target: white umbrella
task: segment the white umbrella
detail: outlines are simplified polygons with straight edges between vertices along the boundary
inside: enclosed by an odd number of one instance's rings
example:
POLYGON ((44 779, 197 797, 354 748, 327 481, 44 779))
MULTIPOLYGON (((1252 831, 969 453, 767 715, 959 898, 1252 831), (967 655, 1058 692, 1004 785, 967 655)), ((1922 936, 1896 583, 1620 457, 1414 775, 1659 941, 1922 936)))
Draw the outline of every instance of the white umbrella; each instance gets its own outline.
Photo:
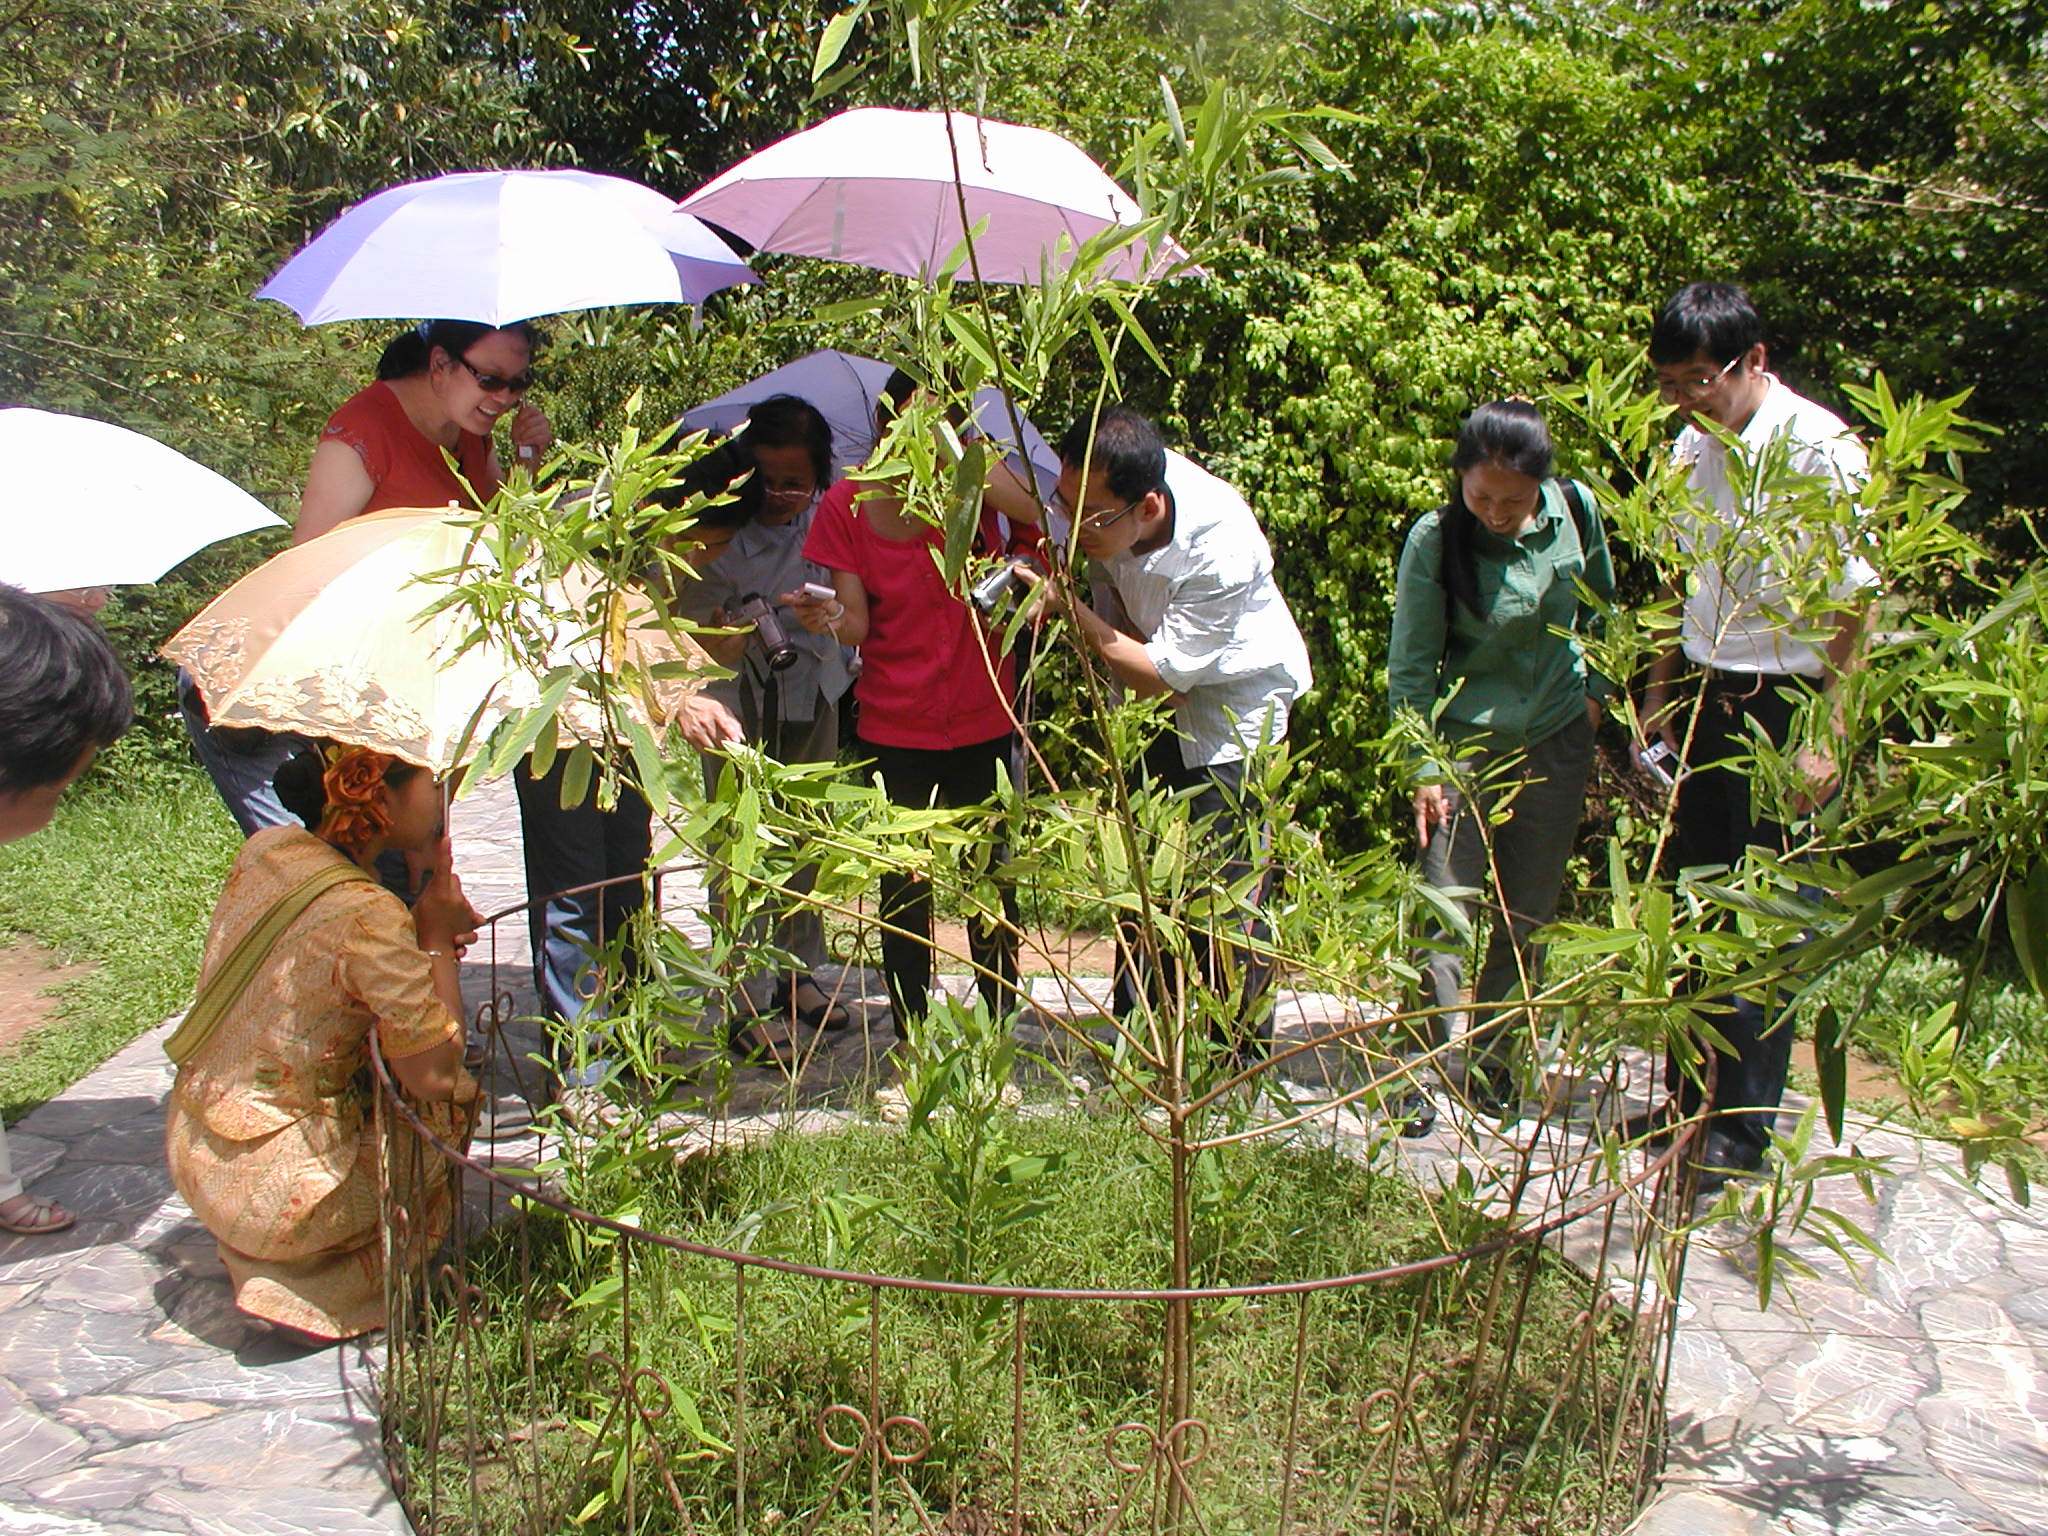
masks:
POLYGON ((285 303, 308 325, 340 320, 426 317, 468 320, 494 326, 565 310, 644 302, 701 302, 711 291, 759 279, 715 234, 652 188, 621 178, 574 170, 518 170, 450 174, 384 190, 345 211, 276 273, 255 295, 285 303))
MULTIPOLYGON (((969 225, 988 220, 976 244, 981 276, 989 281, 1035 283, 1046 266, 1064 270, 1080 243, 1108 228, 1142 221, 1139 206, 1076 145, 1048 131, 952 113, 949 140, 947 114, 862 107, 772 144, 726 172, 679 204, 683 210, 732 231, 759 249, 838 260, 931 280, 965 236, 954 185, 956 143, 969 225)), ((1189 260, 1181 246, 1164 241, 1127 245, 1105 263, 1101 275, 1133 280, 1162 275, 1189 260)))
MULTIPOLYGON (((893 369, 889 363, 836 350, 818 350, 686 411, 680 421, 686 430, 725 434, 736 430, 754 406, 774 395, 800 396, 822 413, 832 430, 835 467, 842 472, 866 461, 875 444, 874 405, 893 369)), ((973 422, 985 437, 1009 450, 1005 457, 1015 458, 1008 410, 999 391, 990 386, 978 392, 973 401, 973 422)), ((1022 421, 1025 454, 1032 466, 1042 496, 1049 496, 1059 474, 1059 457, 1028 418, 1022 421)))
POLYGON ((0 507, 0 580, 37 592, 154 581, 196 551, 214 542, 283 520, 233 482, 148 436, 97 420, 21 407, 0 409, 0 455, 9 466, 9 490, 0 507))

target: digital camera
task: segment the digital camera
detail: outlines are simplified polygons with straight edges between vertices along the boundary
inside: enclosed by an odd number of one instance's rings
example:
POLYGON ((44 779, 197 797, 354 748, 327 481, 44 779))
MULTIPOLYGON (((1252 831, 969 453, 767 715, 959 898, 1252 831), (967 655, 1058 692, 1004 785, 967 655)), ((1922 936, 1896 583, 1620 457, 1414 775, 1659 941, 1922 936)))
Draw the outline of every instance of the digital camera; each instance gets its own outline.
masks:
POLYGON ((745 596, 729 616, 734 627, 750 623, 754 626, 754 639, 761 647, 770 670, 785 670, 797 662, 800 652, 780 620, 775 606, 759 594, 751 593, 745 596))

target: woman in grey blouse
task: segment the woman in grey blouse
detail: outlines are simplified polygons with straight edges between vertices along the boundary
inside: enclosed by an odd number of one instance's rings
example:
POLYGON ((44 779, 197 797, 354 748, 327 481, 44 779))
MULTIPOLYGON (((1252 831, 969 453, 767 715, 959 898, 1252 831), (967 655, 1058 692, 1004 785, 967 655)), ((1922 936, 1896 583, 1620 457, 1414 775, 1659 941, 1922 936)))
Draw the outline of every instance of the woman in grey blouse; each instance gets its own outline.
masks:
MULTIPOLYGON (((807 632, 788 607, 775 607, 776 596, 830 580, 830 573, 801 556, 819 496, 832 477, 832 433, 820 411, 798 397, 781 394, 754 405, 731 445, 754 470, 739 492, 753 514, 677 598, 681 615, 706 626, 747 625, 745 634, 699 637, 713 657, 735 674, 705 689, 739 715, 748 740, 778 762, 829 762, 837 755, 840 699, 851 680, 845 651, 832 635, 807 632), (795 651, 776 666, 759 630, 741 612, 753 598, 764 599, 781 625, 781 642, 795 651)), ((796 962, 786 971, 743 978, 732 1001, 736 1015, 779 1019, 811 1029, 844 1027, 850 1020, 848 1007, 826 993, 813 973, 825 960, 822 919, 814 909, 799 903, 776 923, 776 944, 796 962)), ((777 1052, 793 1039, 786 1029, 756 1032, 756 1043, 777 1052)), ((707 793, 715 793, 723 758, 705 757, 707 793)), ((713 910, 723 912, 727 896, 724 882, 713 878, 713 910)), ((807 892, 816 872, 806 867, 790 884, 807 892)))

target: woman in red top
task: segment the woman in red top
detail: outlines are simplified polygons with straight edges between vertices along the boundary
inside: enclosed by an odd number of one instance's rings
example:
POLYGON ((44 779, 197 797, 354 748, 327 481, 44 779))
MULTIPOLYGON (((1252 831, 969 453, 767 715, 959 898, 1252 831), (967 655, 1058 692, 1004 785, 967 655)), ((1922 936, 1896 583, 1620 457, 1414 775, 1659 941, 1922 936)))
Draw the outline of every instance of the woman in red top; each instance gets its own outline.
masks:
POLYGON ((393 507, 484 506, 497 491, 501 477, 491 438, 498 420, 510 412, 512 439, 523 459, 545 450, 552 440, 547 417, 523 398, 532 384, 533 330, 524 321, 499 329, 469 321, 431 320, 393 339, 380 358, 375 382, 344 403, 328 421, 310 467, 293 541, 304 542, 357 515, 393 507), (443 457, 444 449, 456 457, 460 478, 443 457))
MULTIPOLYGON (((832 630, 843 643, 861 647, 862 669, 856 683, 859 752, 874 763, 892 803, 909 806, 971 806, 990 800, 997 787, 997 763, 1009 764, 1015 742, 1014 665, 986 624, 946 585, 932 557, 943 545, 943 532, 908 514, 901 498, 870 482, 842 481, 827 491, 816 513, 803 555, 832 572, 836 600, 824 601, 797 591, 780 597, 812 631, 832 630)), ((899 872, 881 877, 882 962, 900 1031, 928 1012, 931 977, 931 897, 928 883, 899 872)), ((1003 887, 1005 923, 969 921, 969 941, 979 989, 993 1014, 1001 1017, 1017 994, 1014 897, 1003 887)), ((981 545, 992 554, 1006 548, 994 502, 1005 489, 999 475, 982 512, 981 545)), ((876 412, 882 424, 908 399, 915 382, 899 370, 888 382, 876 412)), ((1037 522, 1036 501, 1020 494, 1001 496, 1009 515, 1037 522)), ((991 862, 1004 858, 999 839, 990 839, 991 862)))

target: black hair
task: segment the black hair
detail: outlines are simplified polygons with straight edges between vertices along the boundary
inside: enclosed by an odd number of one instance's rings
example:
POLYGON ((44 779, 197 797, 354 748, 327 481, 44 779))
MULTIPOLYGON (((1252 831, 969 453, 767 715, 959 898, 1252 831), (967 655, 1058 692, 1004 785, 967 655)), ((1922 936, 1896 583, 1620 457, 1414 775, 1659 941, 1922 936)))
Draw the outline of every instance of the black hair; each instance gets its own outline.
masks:
POLYGON ((740 440, 754 448, 801 447, 811 460, 816 486, 823 488, 831 482, 833 466, 833 434, 823 414, 807 400, 791 394, 777 394, 755 404, 749 409, 746 428, 740 440))
POLYGON ((679 477, 651 493, 650 499, 671 509, 680 508, 690 496, 723 497, 730 491, 730 498, 699 508, 694 519, 695 526, 737 529, 752 521, 761 508, 762 494, 754 460, 743 437, 730 437, 714 446, 686 468, 679 477))
POLYGON ((496 327, 475 321, 430 319, 394 337, 384 348, 374 376, 381 381, 413 376, 429 368, 433 348, 439 347, 452 358, 461 359, 481 338, 500 330, 521 336, 536 355, 545 344, 545 334, 530 322, 522 320, 496 327))
POLYGON ((133 721, 131 683, 105 635, 95 622, 8 584, 0 584, 0 794, 14 795, 64 782, 88 749, 106 746, 122 735, 133 721))
POLYGON ((1702 351, 1717 363, 1726 365, 1764 341, 1764 326, 1747 292, 1738 285, 1720 282, 1695 282, 1679 290, 1661 309, 1652 327, 1648 352, 1653 365, 1666 366, 1683 363, 1702 351))
POLYGON ((1464 501, 1462 479, 1468 471, 1482 464, 1495 464, 1543 483, 1550 477, 1554 464, 1554 448, 1542 415, 1532 403, 1524 400, 1503 400, 1480 406, 1464 420, 1454 447, 1449 500, 1440 515, 1441 577, 1447 593, 1474 613, 1480 613, 1476 560, 1472 546, 1477 520, 1464 501))
POLYGON ((884 383, 876 401, 877 431, 886 431, 891 416, 900 414, 918 386, 916 378, 902 367, 896 367, 884 383), (884 401, 888 407, 887 414, 883 411, 884 401))
MULTIPOLYGON (((324 776, 327 764, 323 749, 326 744, 316 742, 304 746, 281 764, 273 779, 273 788, 284 807, 310 830, 317 829, 326 811, 324 776)), ((418 765, 393 756, 384 771, 383 783, 395 791, 426 770, 418 765)))
POLYGON ((1133 501, 1153 491, 1165 489, 1166 444, 1156 425, 1143 415, 1126 407, 1112 404, 1093 417, 1084 417, 1074 423, 1060 440, 1059 453, 1062 463, 1079 467, 1086 461, 1091 472, 1104 471, 1109 491, 1122 501, 1133 501))

